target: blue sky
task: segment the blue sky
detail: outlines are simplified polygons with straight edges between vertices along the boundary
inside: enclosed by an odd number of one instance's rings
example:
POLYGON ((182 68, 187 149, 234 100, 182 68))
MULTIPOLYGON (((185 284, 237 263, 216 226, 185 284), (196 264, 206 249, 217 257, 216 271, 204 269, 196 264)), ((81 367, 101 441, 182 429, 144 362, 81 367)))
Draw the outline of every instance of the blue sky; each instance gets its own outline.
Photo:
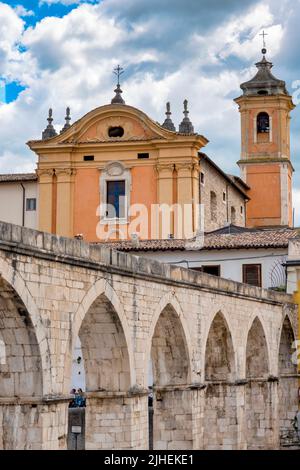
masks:
POLYGON ((72 1, 72 0, 64 2, 65 1, 44 2, 40 2, 40 0, 26 0, 22 1, 16 0, 4 0, 1 2, 5 3, 13 8, 15 8, 21 5, 27 10, 27 15, 22 17, 26 21, 26 26, 33 26, 45 17, 50 16, 61 17, 69 13, 73 9, 77 7, 81 3, 101 3, 96 0, 88 2, 72 1), (30 15, 30 12, 35 13, 30 15))
MULTIPOLYGON (((300 0, 172 0, 104 0, 100 1, 60 0, 0 0, 0 103, 0 172, 17 171, 30 171, 35 168, 35 158, 25 144, 29 139, 39 138, 46 123, 47 109, 53 106, 55 123, 58 130, 63 126, 65 107, 70 105, 73 119, 77 119, 91 109, 109 102, 113 94, 114 84, 113 67, 119 63, 126 69, 122 79, 125 102, 141 109, 158 122, 164 121, 165 101, 171 101, 173 120, 177 127, 182 118, 182 103, 185 98, 189 99, 190 116, 196 130, 207 137, 210 142, 205 150, 225 171, 238 174, 239 170, 236 165, 240 150, 240 129, 239 114, 233 99, 240 94, 239 84, 255 74, 254 63, 260 59, 261 39, 259 35, 264 28, 267 33, 268 58, 274 62, 273 74, 285 80, 291 93, 300 88, 300 61, 298 51, 300 36, 300 0), (4 88, 6 92, 6 104, 4 100, 4 88)), ((297 209, 297 220, 300 224, 300 105, 292 114, 292 159, 296 172, 294 178, 294 203, 297 209)))

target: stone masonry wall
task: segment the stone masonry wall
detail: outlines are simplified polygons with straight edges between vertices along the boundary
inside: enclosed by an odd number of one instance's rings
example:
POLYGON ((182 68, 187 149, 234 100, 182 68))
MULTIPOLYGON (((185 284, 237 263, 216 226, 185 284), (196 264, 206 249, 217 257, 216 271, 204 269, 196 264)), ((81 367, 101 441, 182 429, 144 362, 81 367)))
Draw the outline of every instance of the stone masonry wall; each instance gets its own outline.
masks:
POLYGON ((212 231, 224 226, 227 223, 232 223, 239 226, 245 226, 245 199, 239 191, 231 184, 211 165, 206 161, 202 159, 201 162, 201 171, 204 175, 204 184, 200 183, 200 203, 204 205, 204 215, 205 231, 212 231), (215 193, 217 206, 214 221, 211 217, 211 211, 210 196, 212 190, 215 193), (235 211, 235 221, 231 220, 231 207, 234 207, 235 211), (225 202, 223 200, 223 193, 227 194, 225 202), (241 213, 241 207, 243 208, 241 213))
MULTIPOLYGON (((255 358, 249 362, 249 351, 266 350, 265 380, 275 380, 279 374, 279 345, 284 322, 288 317, 290 330, 297 331, 297 312, 290 296, 245 285, 200 273, 113 251, 102 246, 93 246, 77 240, 62 238, 6 224, 0 222, 0 301, 12 303, 13 320, 17 322, 16 337, 9 334, 12 316, 6 316, 6 307, 0 313, 0 332, 6 355, 4 363, 1 358, 0 381, 5 389, 17 372, 13 361, 15 345, 32 347, 32 354, 27 361, 41 380, 28 389, 26 398, 19 382, 14 378, 13 402, 7 407, 4 394, 0 397, 0 447, 61 448, 66 446, 67 421, 73 351, 78 335, 85 340, 85 361, 91 361, 91 367, 87 364, 86 448, 135 448, 139 449, 148 447, 148 406, 147 401, 148 371, 151 356, 156 358, 156 389, 167 387, 169 394, 162 403, 154 403, 154 435, 166 430, 166 422, 176 423, 168 439, 160 437, 156 441, 173 448, 185 442, 188 447, 203 448, 210 446, 241 448, 279 445, 278 387, 265 385, 272 393, 266 394, 265 389, 259 390, 270 405, 265 416, 259 416, 259 425, 253 424, 253 430, 264 426, 265 433, 257 432, 258 441, 247 430, 245 415, 237 404, 237 445, 235 429, 225 438, 224 426, 234 417, 234 386, 244 401, 243 407, 261 414, 261 400, 255 401, 251 392, 247 393, 249 364, 256 364, 255 358), (229 389, 206 398, 207 379, 205 375, 207 349, 223 351, 230 360, 230 368, 221 361, 221 371, 229 374, 229 389), (23 430, 19 412, 29 395, 38 405, 25 418, 38 424, 31 433, 26 432, 20 441, 11 439, 9 430, 23 430), (224 319, 224 335, 209 335, 215 318, 224 319), (215 441, 212 445, 205 437, 212 422, 215 426, 215 441), (206 415, 216 400, 220 415, 206 415), (26 331, 19 345, 17 338, 19 328, 26 331), (192 390, 188 410, 184 396, 192 390), (256 329, 262 333, 251 335, 248 345, 248 334, 256 329), (271 421, 274 430, 271 438, 268 431, 271 421), (165 384, 163 371, 170 372, 165 384)), ((218 356, 211 356, 210 371, 218 364, 218 356)), ((293 395, 289 413, 296 408, 293 395)))

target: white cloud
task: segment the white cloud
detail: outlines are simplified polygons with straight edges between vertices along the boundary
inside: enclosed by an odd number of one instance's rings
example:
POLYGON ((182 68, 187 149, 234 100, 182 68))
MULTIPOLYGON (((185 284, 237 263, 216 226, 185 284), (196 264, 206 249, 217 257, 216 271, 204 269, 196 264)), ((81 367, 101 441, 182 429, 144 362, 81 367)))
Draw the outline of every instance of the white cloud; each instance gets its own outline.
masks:
POLYGON ((53 4, 61 4, 67 6, 73 5, 77 5, 83 3, 96 3, 94 2, 98 0, 39 0, 39 6, 46 4, 50 5, 53 4))
POLYGON ((22 5, 18 5, 14 7, 14 10, 18 16, 23 17, 34 16, 35 14, 32 10, 28 10, 22 5))
MULTIPOLYGON (((22 171, 34 168, 35 156, 25 147, 25 141, 39 137, 46 124, 47 109, 53 106, 55 122, 58 132, 63 125, 66 105, 71 106, 72 118, 76 119, 95 107, 108 103, 113 96, 114 78, 111 71, 119 63, 127 69, 121 80, 125 102, 141 109, 155 120, 164 121, 165 101, 171 101, 174 122, 177 127, 183 116, 183 98, 189 99, 190 116, 196 130, 208 137, 212 143, 208 147, 208 152, 225 170, 239 172, 234 162, 238 161, 240 141, 239 114, 232 97, 239 92, 239 85, 251 73, 248 69, 239 71, 226 67, 225 59, 231 56, 257 58, 257 50, 247 38, 256 38, 262 24, 272 32, 274 20, 267 6, 253 7, 248 14, 227 20, 214 31, 201 36, 188 31, 182 34, 180 47, 183 53, 172 55, 167 45, 154 44, 149 40, 160 28, 149 18, 133 23, 117 20, 113 14, 105 9, 105 2, 95 5, 82 4, 62 18, 46 17, 33 27, 24 30, 24 23, 13 10, 0 2, 0 18, 2 10, 11 24, 6 34, 0 21, 0 38, 5 38, 5 60, 0 65, 3 75, 8 79, 18 80, 27 86, 15 102, 0 106, 0 140, 2 144, 0 151, 0 171, 22 171), (27 50, 21 53, 18 47, 20 42, 27 50), (215 67, 208 75, 206 68, 210 66, 215 67), (166 66, 166 57, 171 65, 170 69, 166 66)), ((281 37, 277 30, 278 45, 281 37)))

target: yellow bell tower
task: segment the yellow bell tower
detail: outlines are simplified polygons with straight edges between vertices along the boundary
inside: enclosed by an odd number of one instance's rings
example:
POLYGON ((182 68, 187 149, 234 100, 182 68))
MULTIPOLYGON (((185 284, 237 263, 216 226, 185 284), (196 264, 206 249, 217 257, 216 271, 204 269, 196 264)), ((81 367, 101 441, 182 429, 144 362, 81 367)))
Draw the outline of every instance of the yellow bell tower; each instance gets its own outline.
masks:
POLYGON ((249 194, 250 199, 247 205, 246 223, 248 227, 292 226, 293 222, 292 205, 292 177, 293 169, 290 159, 290 113, 295 106, 286 88, 285 82, 274 77, 271 71, 273 64, 266 59, 266 49, 265 46, 262 50, 263 57, 256 65, 258 71, 255 77, 241 85, 243 95, 234 100, 239 106, 239 110, 241 114, 241 158, 238 163, 241 171, 241 176, 250 187, 249 194))

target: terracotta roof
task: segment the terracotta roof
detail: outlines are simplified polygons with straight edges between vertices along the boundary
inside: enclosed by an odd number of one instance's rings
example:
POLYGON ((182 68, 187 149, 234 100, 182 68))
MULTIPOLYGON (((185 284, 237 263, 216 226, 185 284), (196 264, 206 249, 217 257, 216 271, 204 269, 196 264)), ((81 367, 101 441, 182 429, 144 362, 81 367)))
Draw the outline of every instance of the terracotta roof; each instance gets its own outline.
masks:
MULTIPOLYGON (((260 248, 288 248, 289 239, 299 236, 299 229, 279 228, 277 229, 246 229, 239 231, 235 231, 232 233, 225 233, 211 232, 205 234, 203 250, 243 249, 260 248)), ((178 239, 164 239, 162 240, 140 240, 137 246, 136 242, 128 241, 118 241, 105 243, 106 245, 119 251, 169 251, 186 250, 186 240, 178 239)))
POLYGON ((21 173, 17 174, 0 174, 0 183, 3 182, 15 182, 32 181, 36 181, 37 179, 37 175, 34 173, 21 173))

